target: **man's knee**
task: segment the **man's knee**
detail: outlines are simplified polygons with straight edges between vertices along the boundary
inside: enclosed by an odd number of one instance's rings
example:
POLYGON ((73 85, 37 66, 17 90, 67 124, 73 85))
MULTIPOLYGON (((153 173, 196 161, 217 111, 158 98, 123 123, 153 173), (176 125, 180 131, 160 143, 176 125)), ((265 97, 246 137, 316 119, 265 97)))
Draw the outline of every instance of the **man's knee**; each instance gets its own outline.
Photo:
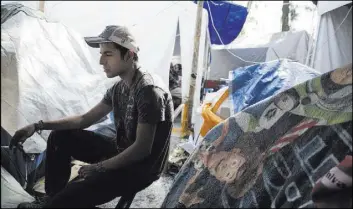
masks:
POLYGON ((54 145, 56 146, 66 144, 66 143, 72 134, 72 130, 54 130, 53 132, 52 130, 48 138, 48 145, 54 145))

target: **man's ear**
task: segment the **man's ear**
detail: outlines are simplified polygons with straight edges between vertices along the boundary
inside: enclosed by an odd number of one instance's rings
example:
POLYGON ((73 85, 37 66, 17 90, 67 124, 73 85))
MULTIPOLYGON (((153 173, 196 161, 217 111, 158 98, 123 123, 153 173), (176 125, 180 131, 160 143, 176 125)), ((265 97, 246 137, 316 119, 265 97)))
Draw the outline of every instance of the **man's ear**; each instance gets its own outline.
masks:
POLYGON ((128 51, 127 52, 124 57, 124 60, 127 61, 131 59, 133 59, 134 55, 132 51, 130 50, 128 51))

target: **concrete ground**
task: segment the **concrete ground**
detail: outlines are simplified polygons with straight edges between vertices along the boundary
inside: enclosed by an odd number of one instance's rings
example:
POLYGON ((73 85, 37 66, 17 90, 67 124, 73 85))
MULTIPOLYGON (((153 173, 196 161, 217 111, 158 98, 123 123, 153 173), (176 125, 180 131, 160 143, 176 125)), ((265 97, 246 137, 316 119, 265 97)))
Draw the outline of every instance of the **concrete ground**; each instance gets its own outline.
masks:
MULTIPOLYGON (((136 195, 132 204, 129 208, 161 208, 161 206, 172 184, 173 180, 173 178, 169 176, 162 176, 160 179, 155 182, 150 186, 144 190, 143 190, 136 195)), ((115 208, 120 198, 117 198, 113 200, 112 201, 97 207, 104 208, 115 208)))
MULTIPOLYGON (((167 176, 163 176, 147 188, 143 190, 136 195, 132 204, 130 207, 133 208, 160 208, 167 194, 168 193, 173 181, 173 177, 169 176, 165 175, 167 176)), ((121 197, 119 197, 103 205, 98 206, 98 207, 103 208, 115 208, 120 198, 121 197)), ((171 140, 170 151, 171 151, 176 147, 180 140, 179 141, 179 137, 176 133, 171 136, 171 140)), ((174 127, 180 127, 180 117, 179 117, 175 119, 174 123, 174 127)))

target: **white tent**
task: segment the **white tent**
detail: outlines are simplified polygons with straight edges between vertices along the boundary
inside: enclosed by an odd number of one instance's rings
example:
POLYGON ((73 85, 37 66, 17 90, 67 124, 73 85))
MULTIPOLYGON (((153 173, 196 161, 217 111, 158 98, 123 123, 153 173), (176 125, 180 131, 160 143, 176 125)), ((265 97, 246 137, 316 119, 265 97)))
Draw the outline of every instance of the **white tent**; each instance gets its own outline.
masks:
MULTIPOLYGON (((84 113, 100 101, 107 88, 115 81, 106 79, 100 68, 96 68, 92 63, 92 58, 85 43, 80 35, 59 23, 48 22, 43 17, 42 13, 19 5, 7 5, 5 9, 2 5, 1 45, 1 126, 12 135, 17 129, 40 120, 51 120, 84 113)), ((25 151, 37 153, 45 149, 45 142, 42 138, 46 139, 48 132, 44 131, 41 135, 35 134, 23 144, 25 151)))
POLYGON ((271 61, 281 58, 286 58, 304 64, 309 51, 309 47, 312 43, 312 40, 306 31, 290 31, 286 32, 282 32, 271 34, 267 34, 260 36, 257 35, 242 37, 233 41, 230 45, 224 46, 213 46, 211 51, 212 55, 212 60, 208 77, 210 79, 228 78, 228 72, 240 67, 244 67, 258 63, 271 61))
POLYGON ((323 73, 330 71, 336 68, 347 64, 352 63, 352 1, 318 1, 317 5, 318 9, 318 14, 320 15, 316 37, 316 41, 312 50, 308 58, 311 67, 323 73))

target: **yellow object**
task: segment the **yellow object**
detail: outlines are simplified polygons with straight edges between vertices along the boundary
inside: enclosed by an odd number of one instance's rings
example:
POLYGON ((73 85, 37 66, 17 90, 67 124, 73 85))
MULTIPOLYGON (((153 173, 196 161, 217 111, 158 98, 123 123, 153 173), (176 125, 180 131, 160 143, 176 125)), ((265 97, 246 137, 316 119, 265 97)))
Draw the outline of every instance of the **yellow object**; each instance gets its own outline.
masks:
POLYGON ((229 89, 227 89, 221 96, 212 108, 212 103, 207 103, 203 105, 201 114, 204 120, 200 132, 200 134, 203 138, 207 133, 210 130, 215 126, 224 120, 216 114, 217 111, 222 103, 228 98, 229 94, 229 89))
POLYGON ((185 103, 183 108, 181 120, 181 138, 185 138, 186 137, 190 134, 188 120, 188 111, 189 105, 186 103, 185 103))

